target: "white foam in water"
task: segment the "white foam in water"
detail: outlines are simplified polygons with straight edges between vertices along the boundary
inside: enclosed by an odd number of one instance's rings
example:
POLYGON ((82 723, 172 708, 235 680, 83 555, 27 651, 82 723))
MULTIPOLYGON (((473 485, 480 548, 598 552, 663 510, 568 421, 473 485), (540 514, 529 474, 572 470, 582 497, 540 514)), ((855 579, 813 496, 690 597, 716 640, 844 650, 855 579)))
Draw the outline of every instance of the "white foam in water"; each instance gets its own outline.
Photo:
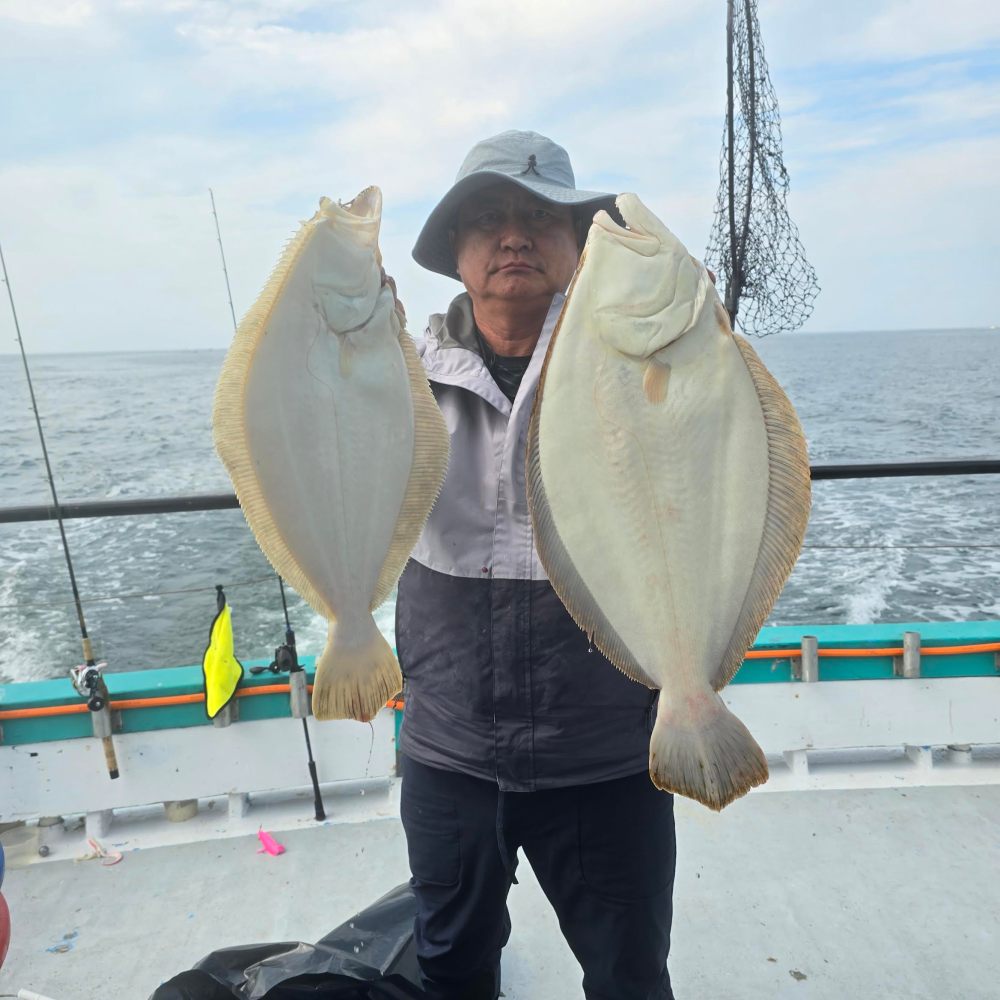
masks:
POLYGON ((0 638, 0 683, 45 679, 49 676, 45 655, 44 637, 41 631, 26 623, 12 606, 22 604, 19 584, 24 571, 29 567, 28 559, 23 557, 12 562, 3 561, 3 574, 0 580, 0 638))
MULTIPOLYGON (((296 634, 296 648, 300 655, 305 656, 309 655, 318 656, 326 643, 328 628, 326 619, 316 613, 303 602, 299 601, 295 613, 296 622, 292 624, 296 634)), ((374 613, 375 623, 389 644, 394 646, 395 589, 392 594, 374 613)))
MULTIPOLYGON (((880 549, 866 553, 862 568, 856 574, 856 591, 847 598, 845 612, 846 624, 871 624, 879 621, 884 613, 890 606, 890 597, 899 580, 904 558, 903 549, 890 550, 880 549)), ((893 545, 899 542, 898 533, 891 532, 886 534, 884 544, 893 545)))
POLYGON ((849 598, 846 605, 845 618, 847 624, 871 624, 877 622, 888 605, 888 595, 891 589, 891 584, 884 576, 867 582, 854 596, 849 598))

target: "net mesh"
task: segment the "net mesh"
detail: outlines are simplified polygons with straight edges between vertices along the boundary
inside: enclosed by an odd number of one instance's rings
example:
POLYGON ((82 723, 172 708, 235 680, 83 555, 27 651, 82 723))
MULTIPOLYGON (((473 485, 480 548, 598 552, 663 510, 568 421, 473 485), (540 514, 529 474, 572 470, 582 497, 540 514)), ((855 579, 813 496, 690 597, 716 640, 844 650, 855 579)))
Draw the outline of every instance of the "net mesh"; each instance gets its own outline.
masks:
POLYGON ((732 322, 745 333, 759 337, 800 328, 810 315, 820 287, 786 207, 789 179, 783 161, 779 110, 762 47, 757 14, 757 0, 729 0, 729 85, 731 89, 721 155, 721 177, 713 227, 705 257, 707 264, 717 272, 725 289, 724 300, 732 322))

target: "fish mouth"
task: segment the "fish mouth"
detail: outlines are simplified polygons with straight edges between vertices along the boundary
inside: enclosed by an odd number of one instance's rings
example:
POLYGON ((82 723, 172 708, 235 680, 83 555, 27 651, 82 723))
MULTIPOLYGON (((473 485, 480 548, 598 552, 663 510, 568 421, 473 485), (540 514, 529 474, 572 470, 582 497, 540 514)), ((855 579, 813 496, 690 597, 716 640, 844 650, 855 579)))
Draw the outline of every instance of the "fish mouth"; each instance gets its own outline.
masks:
POLYGON ((638 202, 636 195, 622 194, 616 200, 616 207, 626 225, 620 226, 604 209, 594 215, 593 223, 594 227, 625 247, 644 256, 653 256, 660 247, 659 237, 649 231, 635 218, 639 213, 634 210, 638 202))
POLYGON ((380 217, 382 208, 382 193, 378 186, 373 185, 366 188, 349 201, 334 201, 327 197, 320 197, 320 210, 316 217, 337 218, 345 222, 354 221, 363 223, 380 217))
POLYGON ((382 195, 379 187, 373 185, 364 189, 349 202, 341 203, 342 208, 353 215, 366 218, 381 214, 382 202, 382 195))

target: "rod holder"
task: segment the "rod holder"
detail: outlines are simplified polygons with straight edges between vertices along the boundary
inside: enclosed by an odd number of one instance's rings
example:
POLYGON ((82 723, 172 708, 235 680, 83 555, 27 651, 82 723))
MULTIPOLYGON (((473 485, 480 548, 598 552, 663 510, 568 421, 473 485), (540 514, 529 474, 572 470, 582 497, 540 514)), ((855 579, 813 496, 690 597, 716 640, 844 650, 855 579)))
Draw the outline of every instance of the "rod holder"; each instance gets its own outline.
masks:
POLYGON ((799 659, 792 661, 792 672, 795 679, 807 683, 813 683, 819 681, 818 639, 813 636, 803 636, 801 640, 801 655, 799 659))
POLYGON ((214 727, 219 728, 225 728, 239 719, 238 705, 235 699, 232 699, 213 717, 212 722, 214 727))
POLYGON ((289 693, 291 714, 293 718, 306 719, 311 715, 311 707, 305 670, 299 669, 292 671, 289 675, 289 693))
POLYGON ((110 710, 105 703, 105 706, 97 710, 91 711, 91 718, 93 734, 97 737, 103 739, 112 737, 112 723, 110 710))
POLYGON ((895 676, 910 679, 919 678, 921 674, 921 655, 920 650, 921 640, 919 632, 907 631, 903 637, 903 657, 893 657, 893 672, 895 676))

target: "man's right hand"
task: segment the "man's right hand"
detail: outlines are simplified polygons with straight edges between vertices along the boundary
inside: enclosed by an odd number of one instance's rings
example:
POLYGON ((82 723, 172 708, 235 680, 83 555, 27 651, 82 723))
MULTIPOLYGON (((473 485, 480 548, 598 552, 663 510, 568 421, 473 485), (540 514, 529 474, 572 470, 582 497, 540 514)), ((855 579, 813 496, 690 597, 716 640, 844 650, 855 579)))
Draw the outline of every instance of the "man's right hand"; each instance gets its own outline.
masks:
POLYGON ((405 308, 398 298, 396 284, 394 279, 386 273, 384 266, 381 269, 381 279, 383 287, 388 286, 392 292, 397 313, 403 325, 406 326, 406 315, 405 308))

